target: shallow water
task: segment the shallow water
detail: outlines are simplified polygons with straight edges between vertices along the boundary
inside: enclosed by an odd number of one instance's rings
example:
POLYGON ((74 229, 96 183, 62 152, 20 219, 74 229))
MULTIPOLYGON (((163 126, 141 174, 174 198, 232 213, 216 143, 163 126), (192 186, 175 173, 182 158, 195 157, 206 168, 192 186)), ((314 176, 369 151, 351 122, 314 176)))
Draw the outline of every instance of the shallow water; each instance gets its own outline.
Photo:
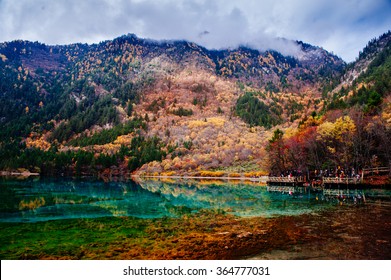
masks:
POLYGON ((50 179, 41 179, 37 178, 20 181, 3 179, 0 183, 1 200, 0 205, 0 222, 33 222, 62 219, 83 218, 92 218, 114 216, 128 216, 142 218, 178 217, 186 213, 196 212, 202 209, 207 209, 232 214, 243 217, 256 216, 269 217, 279 215, 296 215, 329 208, 335 205, 336 201, 327 201, 315 193, 302 193, 294 194, 274 192, 268 192, 265 186, 240 182, 212 182, 182 181, 163 182, 159 181, 121 182, 106 182, 94 180, 50 179))
POLYGON ((348 197, 329 197, 297 189, 281 188, 281 192, 268 192, 267 187, 254 183, 215 181, 194 181, 182 180, 172 181, 106 182, 91 180, 37 179, 23 180, 0 180, 0 258, 5 259, 234 259, 243 258, 266 259, 389 259, 391 255, 391 226, 389 190, 365 190, 367 203, 360 203, 348 197))

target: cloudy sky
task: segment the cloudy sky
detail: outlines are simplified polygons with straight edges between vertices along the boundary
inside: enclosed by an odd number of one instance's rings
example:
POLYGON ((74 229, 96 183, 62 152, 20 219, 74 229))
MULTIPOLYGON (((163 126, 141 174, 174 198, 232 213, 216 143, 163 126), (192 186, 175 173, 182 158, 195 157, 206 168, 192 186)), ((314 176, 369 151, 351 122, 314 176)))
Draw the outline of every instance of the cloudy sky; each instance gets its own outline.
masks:
POLYGON ((154 39, 183 39, 190 40, 209 48, 233 48, 242 44, 263 50, 272 48, 287 54, 295 55, 295 44, 277 38, 300 40, 323 48, 334 53, 349 62, 354 60, 369 40, 378 36, 391 29, 391 0, 0 0, 0 42, 18 39, 37 41, 49 44, 65 44, 78 42, 89 43, 96 43, 130 33, 135 33, 138 37, 154 39))

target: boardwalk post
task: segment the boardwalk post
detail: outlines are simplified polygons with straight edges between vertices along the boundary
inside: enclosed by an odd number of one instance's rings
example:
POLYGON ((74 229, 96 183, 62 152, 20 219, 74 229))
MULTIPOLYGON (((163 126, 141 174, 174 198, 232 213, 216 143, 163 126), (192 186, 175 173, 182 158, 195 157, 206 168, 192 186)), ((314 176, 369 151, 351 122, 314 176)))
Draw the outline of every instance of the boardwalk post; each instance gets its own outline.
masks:
POLYGON ((365 168, 363 168, 362 171, 361 178, 361 182, 365 181, 364 180, 364 172, 365 168))

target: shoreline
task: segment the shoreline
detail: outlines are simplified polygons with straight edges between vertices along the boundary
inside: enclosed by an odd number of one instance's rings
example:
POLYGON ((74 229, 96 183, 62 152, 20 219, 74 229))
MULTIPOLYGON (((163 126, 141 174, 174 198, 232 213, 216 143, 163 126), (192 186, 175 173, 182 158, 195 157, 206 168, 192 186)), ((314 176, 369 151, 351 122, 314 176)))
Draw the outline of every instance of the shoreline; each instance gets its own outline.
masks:
POLYGON ((188 179, 209 180, 231 180, 248 181, 264 183, 266 184, 268 178, 265 178, 269 176, 264 176, 256 178, 246 177, 233 177, 225 176, 217 177, 207 176, 183 176, 177 175, 169 176, 155 175, 157 176, 151 175, 142 175, 144 176, 136 175, 129 176, 133 179, 134 178, 142 179, 147 178, 168 179, 188 179))
POLYGON ((10 176, 20 176, 25 177, 36 176, 40 176, 40 173, 36 173, 27 171, 20 172, 8 171, 0 171, 0 176, 5 176, 3 177, 10 176))
MULTIPOLYGON (((157 175, 121 174, 111 174, 108 176, 102 176, 91 174, 85 174, 82 176, 69 176, 73 178, 93 177, 97 179, 107 180, 111 180, 114 178, 120 178, 126 181, 130 179, 136 182, 138 181, 151 179, 168 180, 170 179, 175 180, 208 180, 231 181, 236 181, 257 183, 266 185, 270 177, 266 175, 257 177, 237 176, 206 176, 184 175, 157 175)), ((341 183, 344 187, 349 188, 349 186, 354 186, 359 189, 364 187, 369 188, 382 188, 391 189, 391 184, 387 181, 377 182, 367 181, 360 184, 345 184, 341 183)), ((16 171, 6 171, 2 170, 4 171, 0 171, 0 177, 17 177, 24 178, 35 177, 39 177, 42 175, 40 173, 27 171, 29 170, 20 172, 16 171)), ((64 176, 47 176, 43 175, 43 177, 64 178, 64 176)), ((333 189, 337 187, 330 187, 329 185, 328 189, 333 189)), ((338 189, 341 187, 337 183, 338 189)), ((286 185, 283 181, 282 184, 286 185)))

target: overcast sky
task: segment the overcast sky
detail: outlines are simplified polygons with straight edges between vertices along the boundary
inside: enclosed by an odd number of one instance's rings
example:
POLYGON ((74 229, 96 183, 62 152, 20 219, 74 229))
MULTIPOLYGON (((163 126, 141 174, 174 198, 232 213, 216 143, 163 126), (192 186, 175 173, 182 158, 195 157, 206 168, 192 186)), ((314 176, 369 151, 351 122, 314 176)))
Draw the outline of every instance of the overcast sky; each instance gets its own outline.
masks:
POLYGON ((87 43, 97 43, 117 37, 124 34, 133 33, 142 38, 161 39, 183 39, 190 40, 209 48, 233 48, 241 44, 264 50, 275 49, 285 54, 295 55, 296 45, 278 38, 300 40, 321 47, 336 54, 348 62, 353 61, 369 40, 378 36, 391 29, 391 0, 155 0, 0 0, 0 42, 18 39, 37 41, 48 44, 66 44, 78 42, 87 43))

